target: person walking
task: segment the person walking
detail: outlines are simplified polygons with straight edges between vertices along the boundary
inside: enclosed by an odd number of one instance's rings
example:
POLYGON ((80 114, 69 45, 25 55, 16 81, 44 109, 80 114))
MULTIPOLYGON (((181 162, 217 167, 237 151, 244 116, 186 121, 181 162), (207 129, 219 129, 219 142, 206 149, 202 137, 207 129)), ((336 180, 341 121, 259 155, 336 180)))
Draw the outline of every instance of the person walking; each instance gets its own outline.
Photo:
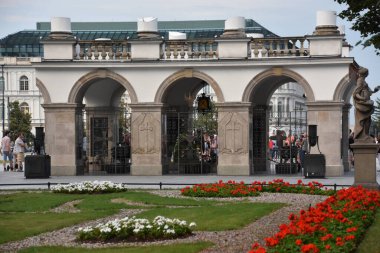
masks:
POLYGON ((11 140, 9 136, 9 132, 10 131, 6 130, 2 139, 1 144, 1 150, 3 157, 3 163, 4 171, 9 171, 9 170, 13 171, 13 160, 11 148, 11 140), (10 164, 7 166, 6 167, 6 162, 8 158, 10 164))
POLYGON ((14 151, 17 155, 17 163, 18 169, 17 171, 21 172, 23 171, 23 167, 22 165, 24 161, 24 156, 26 144, 23 139, 24 139, 24 136, 22 132, 20 132, 18 137, 15 142, 14 151))

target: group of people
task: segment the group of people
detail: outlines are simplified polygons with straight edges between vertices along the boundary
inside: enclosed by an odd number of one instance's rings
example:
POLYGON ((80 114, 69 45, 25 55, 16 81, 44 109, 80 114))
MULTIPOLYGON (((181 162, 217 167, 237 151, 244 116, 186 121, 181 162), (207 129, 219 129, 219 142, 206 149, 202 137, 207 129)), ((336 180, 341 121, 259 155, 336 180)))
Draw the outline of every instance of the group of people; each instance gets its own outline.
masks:
POLYGON ((18 171, 22 172, 23 170, 23 166, 25 149, 27 145, 24 141, 24 137, 23 133, 19 133, 19 134, 15 141, 13 142, 9 136, 10 133, 7 129, 4 133, 1 143, 1 153, 3 157, 3 163, 4 171, 18 171), (9 161, 9 163, 7 166, 7 161, 9 161))
POLYGON ((212 161, 213 162, 217 160, 218 150, 218 143, 217 136, 215 133, 214 135, 212 134, 204 133, 202 137, 202 157, 203 161, 210 162, 212 161))
POLYGON ((301 134, 300 136, 296 135, 290 135, 292 134, 286 135, 285 131, 277 131, 276 135, 270 137, 268 145, 269 157, 272 160, 286 163, 290 161, 292 158, 296 158, 297 168, 299 173, 303 167, 304 163, 305 154, 307 154, 309 146, 308 141, 307 134, 305 133, 301 134))

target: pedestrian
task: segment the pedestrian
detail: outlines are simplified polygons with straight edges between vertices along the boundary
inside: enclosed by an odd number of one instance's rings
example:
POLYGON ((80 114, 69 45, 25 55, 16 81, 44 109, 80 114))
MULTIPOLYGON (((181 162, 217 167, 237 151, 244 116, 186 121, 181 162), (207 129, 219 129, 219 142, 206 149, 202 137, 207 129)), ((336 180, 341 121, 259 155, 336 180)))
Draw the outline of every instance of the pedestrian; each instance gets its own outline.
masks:
POLYGON ((20 132, 18 137, 15 142, 14 151, 17 155, 17 163, 18 169, 17 171, 21 172, 23 171, 23 167, 22 165, 24 161, 24 156, 26 144, 24 141, 24 136, 22 132, 20 132))
POLYGON ((13 160, 11 148, 11 140, 9 136, 9 132, 7 129, 4 133, 4 135, 1 142, 1 150, 3 157, 3 163, 4 171, 9 171, 9 170, 13 171, 13 160), (7 158, 10 164, 7 167, 6 164, 7 158))
POLYGON ((273 153, 274 143, 272 139, 270 137, 268 143, 269 154, 270 160, 273 160, 273 153))
POLYGON ((304 163, 306 154, 309 152, 309 148, 308 137, 306 133, 305 132, 302 136, 301 150, 300 154, 301 168, 304 168, 304 163))

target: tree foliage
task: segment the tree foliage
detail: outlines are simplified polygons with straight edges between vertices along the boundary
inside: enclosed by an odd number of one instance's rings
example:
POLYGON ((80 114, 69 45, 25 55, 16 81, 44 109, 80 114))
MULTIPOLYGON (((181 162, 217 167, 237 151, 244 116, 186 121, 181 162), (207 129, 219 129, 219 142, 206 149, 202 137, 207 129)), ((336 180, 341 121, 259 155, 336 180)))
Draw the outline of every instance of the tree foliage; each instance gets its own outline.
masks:
POLYGON ((20 132, 23 132, 27 142, 29 143, 33 140, 34 136, 31 132, 32 127, 31 124, 31 114, 22 112, 18 101, 14 101, 9 104, 10 112, 9 116, 10 118, 10 136, 12 140, 15 140, 20 132))
POLYGON ((199 112, 197 116, 194 120, 194 128, 197 129, 201 129, 209 134, 217 134, 217 119, 216 114, 217 116, 217 110, 214 102, 210 100, 210 111, 204 112, 206 113, 199 112))
POLYGON ((349 7, 347 9, 342 11, 339 15, 342 19, 346 19, 353 23, 352 29, 361 33, 362 40, 357 43, 357 45, 361 44, 366 47, 373 45, 375 49, 377 55, 380 55, 380 0, 333 0, 341 4, 345 4, 349 7))

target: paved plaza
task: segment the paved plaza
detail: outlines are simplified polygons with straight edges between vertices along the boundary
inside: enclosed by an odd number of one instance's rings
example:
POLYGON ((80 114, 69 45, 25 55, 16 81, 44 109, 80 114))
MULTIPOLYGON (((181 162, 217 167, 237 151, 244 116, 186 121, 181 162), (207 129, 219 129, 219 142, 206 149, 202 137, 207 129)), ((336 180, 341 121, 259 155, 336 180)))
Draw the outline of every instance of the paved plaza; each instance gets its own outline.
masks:
MULTIPOLYGON (((102 181, 107 180, 116 183, 127 183, 132 188, 158 189, 160 182, 163 184, 161 188, 182 188, 186 184, 213 183, 223 179, 223 181, 234 180, 240 182, 250 183, 254 181, 269 181, 281 178, 290 183, 297 183, 298 179, 304 182, 318 181, 326 185, 352 185, 354 182, 354 174, 352 171, 347 173, 343 176, 338 177, 314 178, 307 178, 307 179, 300 174, 294 175, 263 175, 241 176, 228 176, 206 175, 175 175, 153 176, 139 176, 123 175, 71 176, 53 176, 47 179, 26 179, 23 172, 8 172, 0 171, 0 190, 13 189, 47 189, 47 183, 69 183, 85 181, 92 181, 97 180, 102 181), (3 184, 16 184, 14 185, 5 185, 3 184)), ((380 173, 378 170, 377 175, 377 182, 380 182, 380 173)))

